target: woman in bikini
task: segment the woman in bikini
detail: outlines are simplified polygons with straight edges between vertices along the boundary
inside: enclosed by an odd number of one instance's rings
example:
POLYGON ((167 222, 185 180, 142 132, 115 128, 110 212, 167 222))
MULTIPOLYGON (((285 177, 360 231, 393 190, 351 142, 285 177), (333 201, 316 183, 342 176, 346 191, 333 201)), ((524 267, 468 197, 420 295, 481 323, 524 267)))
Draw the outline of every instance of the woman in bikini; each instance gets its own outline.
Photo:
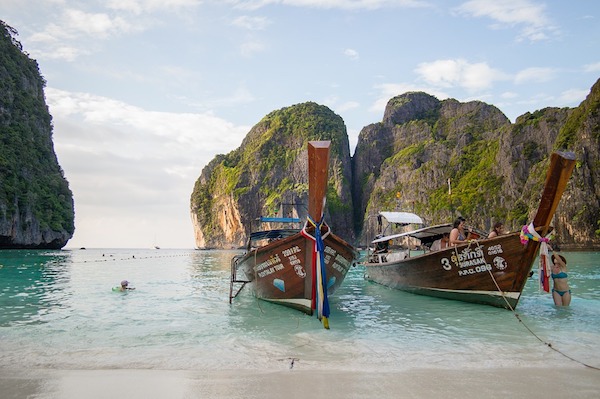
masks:
POLYGON ((571 299, 571 291, 569 287, 567 279, 568 276, 567 271, 566 260, 561 254, 553 254, 551 258, 553 264, 551 276, 553 280, 553 285, 552 294, 556 306, 569 306, 571 299))
POLYGON ((460 216, 454 221, 453 228, 450 233, 449 238, 449 245, 454 246, 467 242, 470 237, 472 230, 470 227, 467 233, 465 230, 466 219, 460 216))

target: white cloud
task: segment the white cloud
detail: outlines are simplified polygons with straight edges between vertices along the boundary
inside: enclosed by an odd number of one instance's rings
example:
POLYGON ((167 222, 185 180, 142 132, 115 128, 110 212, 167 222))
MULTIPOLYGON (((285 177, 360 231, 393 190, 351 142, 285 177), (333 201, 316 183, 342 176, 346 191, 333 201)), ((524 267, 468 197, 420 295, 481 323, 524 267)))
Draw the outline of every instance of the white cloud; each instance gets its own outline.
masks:
POLYGON ((32 56, 37 59, 56 59, 71 62, 75 60, 80 56, 90 54, 88 50, 80 48, 60 45, 56 47, 50 48, 48 51, 39 49, 31 51, 32 56))
POLYGON ((238 27, 250 30, 264 30, 272 22, 268 18, 264 17, 259 17, 241 16, 236 18, 232 21, 232 25, 238 27))
POLYGON ((360 103, 355 101, 347 101, 336 106, 336 112, 340 113, 354 109, 358 108, 360 105, 360 103))
POLYGON ((517 93, 513 92, 505 92, 501 94, 501 98, 507 99, 511 99, 516 98, 519 96, 517 93))
POLYGON ((600 62, 595 63, 589 64, 584 65, 584 68, 583 68, 585 72, 600 72, 600 62))
POLYGON ((356 50, 352 49, 345 49, 343 53, 346 56, 352 60, 358 60, 359 58, 359 54, 356 50))
POLYGON ((50 43, 55 43, 67 39, 75 39, 82 35, 97 38, 106 38, 110 36, 114 36, 142 29, 141 27, 128 22, 123 17, 111 17, 104 13, 86 13, 82 11, 73 9, 67 9, 63 11, 58 24, 52 23, 47 25, 44 31, 31 35, 31 41, 50 43))
POLYGON ((63 25, 64 29, 77 33, 81 32, 87 35, 103 38, 113 35, 118 35, 124 32, 135 30, 134 26, 125 21, 122 17, 111 17, 104 13, 86 13, 82 11, 73 9, 69 9, 64 12, 63 25))
POLYGON ((462 59, 450 60, 439 60, 432 62, 419 64, 415 70, 418 75, 429 84, 439 88, 448 88, 459 87, 472 92, 488 89, 493 85, 494 81, 507 79, 506 75, 502 72, 492 68, 486 63, 470 63, 462 59))
POLYGON ((575 89, 571 89, 562 92, 559 97, 560 103, 572 106, 577 106, 586 98, 590 91, 589 89, 587 90, 575 89))
POLYGON ((107 7, 114 10, 128 11, 133 13, 138 14, 160 10, 171 10, 183 8, 195 7, 201 5, 203 1, 193 0, 109 0, 107 3, 107 7))
POLYGON ((242 56, 246 57, 250 57, 257 53, 265 51, 266 45, 262 41, 254 40, 250 40, 245 42, 240 45, 240 52, 242 56))
POLYGON ((227 107, 232 107, 251 103, 256 100, 255 96, 250 92, 244 84, 242 84, 238 87, 237 87, 233 93, 227 96, 218 98, 212 98, 206 101, 202 104, 192 104, 201 109, 203 109, 208 106, 212 108, 227 107))
MULTIPOLYGON (((74 93, 48 88, 45 93, 54 118, 76 117, 86 125, 109 128, 119 132, 116 136, 109 135, 93 139, 84 143, 90 151, 103 151, 125 158, 143 156, 154 159, 172 156, 183 162, 198 159, 198 154, 212 154, 220 148, 235 148, 240 142, 245 133, 245 128, 238 128, 227 122, 208 113, 200 114, 147 111, 138 107, 116 100, 84 93, 74 93), (141 152, 131 151, 132 147, 124 144, 128 142, 139 149, 145 149, 141 152), (173 149, 172 154, 164 150, 173 149)), ((72 138, 79 142, 79 136, 72 138)))
POLYGON ((516 84, 529 83, 534 82, 538 83, 550 81, 554 79, 557 75, 557 71, 553 68, 541 67, 532 67, 520 71, 516 74, 514 80, 516 84))
POLYGON ((39 45, 31 50, 31 54, 37 58, 44 59, 63 59, 67 61, 73 61, 81 55, 87 55, 93 52, 93 43, 99 39, 106 39, 120 36, 127 33, 143 31, 145 27, 142 23, 134 20, 130 21, 120 16, 110 16, 105 13, 88 13, 75 9, 64 9, 57 22, 47 24, 43 30, 32 34, 29 38, 30 42, 39 45))
POLYGON ((526 38, 532 41, 544 40, 548 38, 547 33, 555 30, 545 12, 545 5, 540 3, 535 3, 528 0, 496 0, 492 1, 484 0, 469 0, 456 9, 459 13, 469 15, 475 17, 487 17, 497 22, 491 27, 495 28, 512 27, 521 27, 521 34, 519 38, 526 38))
POLYGON ((150 240, 141 233, 149 230, 140 226, 164 225, 150 228, 156 231, 173 230, 172 244, 163 243, 165 247, 180 242, 191 242, 193 236, 189 216, 189 200, 195 181, 204 167, 224 148, 237 148, 250 128, 234 125, 210 114, 174 113, 149 111, 114 99, 83 93, 74 93, 47 87, 46 98, 53 118, 55 147, 59 161, 74 193, 76 208, 76 220, 77 228, 74 240, 70 245, 85 246, 85 239, 103 242, 108 246, 119 247, 119 243, 110 241, 110 231, 129 234, 128 245, 144 246, 140 239, 150 240), (88 237, 90 229, 98 228, 106 233, 107 237, 88 237))
POLYGON ((371 9, 379 9, 389 7, 408 7, 412 8, 421 7, 429 7, 428 1, 414 0, 229 0, 227 1, 238 8, 245 9, 254 10, 274 4, 301 7, 327 9, 344 9, 348 10, 371 9))
POLYGON ((339 114, 349 110, 358 108, 360 105, 360 103, 355 101, 347 101, 339 104, 340 97, 335 95, 332 95, 320 101, 323 104, 327 106, 335 112, 339 114))

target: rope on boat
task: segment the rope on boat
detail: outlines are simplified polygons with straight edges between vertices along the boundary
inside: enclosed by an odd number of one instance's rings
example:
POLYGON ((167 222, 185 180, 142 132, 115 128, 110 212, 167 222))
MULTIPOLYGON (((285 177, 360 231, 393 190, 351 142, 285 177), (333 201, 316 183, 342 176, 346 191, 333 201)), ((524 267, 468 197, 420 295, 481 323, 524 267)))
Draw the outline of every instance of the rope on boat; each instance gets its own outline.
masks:
POLYGON ((317 310, 317 317, 322 322, 325 329, 329 329, 329 324, 328 320, 330 312, 327 289, 327 276, 326 271, 324 239, 329 235, 331 231, 328 225, 324 221, 324 215, 321 216, 321 219, 317 224, 309 215, 301 232, 303 236, 314 241, 314 248, 312 256, 313 266, 312 264, 313 277, 312 286, 313 284, 312 302, 311 307, 317 310), (308 233, 307 228, 309 223, 315 227, 315 235, 314 237, 308 233), (321 234, 321 227, 324 225, 328 228, 325 234, 321 234))
POLYGON ((567 358, 588 368, 596 370, 600 370, 600 368, 587 364, 568 355, 556 348, 550 343, 545 341, 541 338, 528 326, 524 322, 519 315, 511 305, 500 288, 491 270, 488 271, 494 283, 506 304, 511 311, 520 323, 538 340, 543 344, 561 355, 567 358))

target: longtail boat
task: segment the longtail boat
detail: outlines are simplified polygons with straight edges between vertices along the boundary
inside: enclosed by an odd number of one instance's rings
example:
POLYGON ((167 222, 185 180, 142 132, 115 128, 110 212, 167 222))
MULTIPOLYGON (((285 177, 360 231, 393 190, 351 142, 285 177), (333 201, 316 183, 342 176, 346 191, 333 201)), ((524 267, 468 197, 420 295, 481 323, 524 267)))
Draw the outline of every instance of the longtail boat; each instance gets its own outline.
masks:
MULTIPOLYGON (((525 227, 519 232, 510 233, 491 238, 469 240, 464 244, 453 246, 437 251, 413 251, 414 256, 407 250, 368 254, 365 264, 365 277, 369 280, 396 289, 422 295, 489 305, 513 310, 517 305, 541 245, 544 251, 551 228, 550 224, 575 165, 575 157, 573 153, 558 153, 552 154, 540 203, 532 223, 525 227)), ((451 225, 439 225, 418 229, 390 236, 377 238, 372 244, 385 242, 402 237, 412 237, 421 241, 425 246, 434 239, 441 237, 442 233, 450 231, 451 225)))
MULTIPOLYGON (((309 185, 308 204, 308 213, 303 228, 272 229, 250 233, 246 253, 233 257, 231 267, 230 304, 247 282, 257 298, 297 309, 311 315, 316 311, 325 328, 329 328, 328 320, 330 312, 328 298, 342 283, 348 271, 358 257, 358 251, 345 241, 333 233, 324 220, 324 210, 327 190, 330 141, 309 141, 308 146, 308 181, 309 185)), ((294 223, 300 221, 295 218, 267 218, 268 222, 294 223)))

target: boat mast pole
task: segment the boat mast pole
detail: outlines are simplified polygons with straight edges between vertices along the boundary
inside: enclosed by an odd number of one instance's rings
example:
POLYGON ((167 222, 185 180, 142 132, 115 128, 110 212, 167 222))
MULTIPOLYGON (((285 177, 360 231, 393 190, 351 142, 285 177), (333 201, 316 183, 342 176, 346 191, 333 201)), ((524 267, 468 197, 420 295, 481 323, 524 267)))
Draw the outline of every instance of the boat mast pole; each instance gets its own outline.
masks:
POLYGON ((574 168, 576 161, 575 153, 569 152, 556 152, 551 155, 550 164, 551 166, 547 173, 545 185, 541 198, 538 210, 533 221, 535 227, 544 227, 540 235, 544 236, 547 234, 551 222, 564 191, 574 168))

